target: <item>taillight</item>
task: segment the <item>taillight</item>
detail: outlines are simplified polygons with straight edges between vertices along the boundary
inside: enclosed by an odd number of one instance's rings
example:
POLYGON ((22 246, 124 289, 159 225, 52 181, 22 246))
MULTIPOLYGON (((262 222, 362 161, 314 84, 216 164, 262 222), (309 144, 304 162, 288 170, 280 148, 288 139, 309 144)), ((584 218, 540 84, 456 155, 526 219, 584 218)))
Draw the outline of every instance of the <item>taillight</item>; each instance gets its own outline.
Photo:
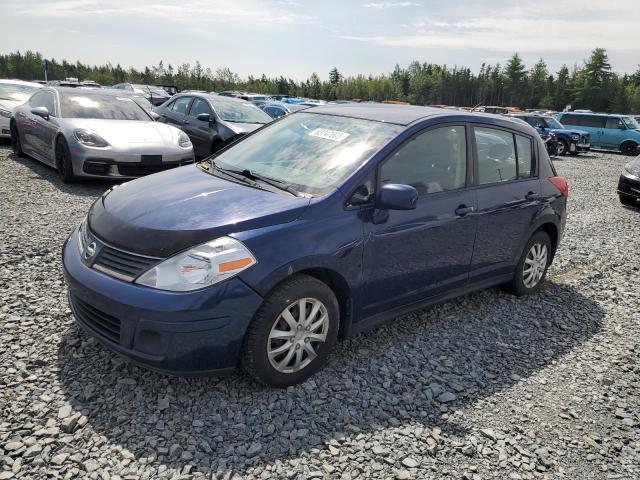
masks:
POLYGON ((565 178, 560 176, 555 176, 557 177, 553 177, 549 178, 549 182, 555 186, 559 190, 563 197, 567 198, 568 196, 569 190, 569 186, 565 178))

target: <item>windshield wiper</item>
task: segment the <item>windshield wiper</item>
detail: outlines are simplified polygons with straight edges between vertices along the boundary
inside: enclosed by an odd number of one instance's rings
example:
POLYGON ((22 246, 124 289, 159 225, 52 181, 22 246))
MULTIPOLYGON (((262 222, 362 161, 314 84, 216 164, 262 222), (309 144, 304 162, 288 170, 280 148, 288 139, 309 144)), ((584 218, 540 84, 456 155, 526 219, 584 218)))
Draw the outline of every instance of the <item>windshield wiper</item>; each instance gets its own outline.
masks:
POLYGON ((242 181, 254 187, 260 188, 259 184, 255 182, 255 180, 271 186, 283 191, 285 191, 297 197, 302 196, 298 191, 292 188, 290 184, 259 175, 248 169, 241 170, 224 168, 216 164, 214 159, 212 157, 208 162, 211 167, 224 174, 242 181))
POLYGON ((252 171, 248 169, 243 170, 237 172, 250 179, 257 180, 289 193, 297 197, 301 196, 299 192, 292 188, 290 184, 263 176, 252 171))

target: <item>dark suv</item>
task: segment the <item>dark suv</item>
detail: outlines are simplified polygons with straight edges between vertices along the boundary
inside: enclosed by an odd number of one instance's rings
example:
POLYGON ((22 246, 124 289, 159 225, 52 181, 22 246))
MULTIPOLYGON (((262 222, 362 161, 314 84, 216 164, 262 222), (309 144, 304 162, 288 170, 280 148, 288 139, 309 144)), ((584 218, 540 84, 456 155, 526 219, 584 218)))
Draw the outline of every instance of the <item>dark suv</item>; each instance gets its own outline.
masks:
POLYGON ((573 155, 589 152, 591 147, 590 140, 590 134, 582 130, 567 129, 554 117, 544 115, 529 113, 531 114, 517 114, 509 115, 515 118, 520 118, 538 130, 541 134, 551 132, 555 134, 557 139, 557 147, 556 151, 557 155, 564 155, 568 154, 573 155))

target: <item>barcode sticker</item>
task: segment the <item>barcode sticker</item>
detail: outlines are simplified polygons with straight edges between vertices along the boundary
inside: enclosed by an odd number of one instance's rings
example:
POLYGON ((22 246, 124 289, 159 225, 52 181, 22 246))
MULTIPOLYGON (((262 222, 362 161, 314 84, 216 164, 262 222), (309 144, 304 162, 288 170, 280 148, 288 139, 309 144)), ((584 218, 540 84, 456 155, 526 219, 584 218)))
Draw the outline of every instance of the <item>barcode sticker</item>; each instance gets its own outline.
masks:
POLYGON ((310 137, 311 136, 339 142, 343 140, 349 136, 349 133, 320 128, 318 128, 309 133, 310 137))

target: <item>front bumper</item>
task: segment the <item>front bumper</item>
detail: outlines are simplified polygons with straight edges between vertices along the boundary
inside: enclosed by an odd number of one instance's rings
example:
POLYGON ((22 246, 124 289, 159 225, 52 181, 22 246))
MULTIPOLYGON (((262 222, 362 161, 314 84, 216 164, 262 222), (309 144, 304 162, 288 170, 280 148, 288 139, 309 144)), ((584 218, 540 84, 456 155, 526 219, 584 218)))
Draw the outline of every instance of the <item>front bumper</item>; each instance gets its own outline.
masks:
POLYGON ((70 148, 73 169, 75 177, 96 178, 107 178, 130 179, 193 163, 195 159, 193 149, 175 149, 169 152, 157 146, 153 146, 148 149, 137 152, 125 152, 106 149, 89 148, 77 143, 71 143, 70 148))
POLYGON ((262 302, 262 297, 237 278, 194 292, 170 292, 149 288, 113 278, 87 266, 82 262, 78 248, 76 228, 63 246, 63 263, 65 279, 68 286, 70 307, 77 322, 103 345, 150 369, 180 375, 202 375, 233 369, 239 362, 244 335, 255 312, 262 302))
POLYGON ((590 143, 586 142, 579 142, 577 143, 571 143, 570 146, 570 152, 575 152, 582 153, 589 152, 591 148, 591 147, 590 143))
POLYGON ((640 177, 637 177, 624 171, 620 176, 617 190, 618 194, 621 194, 635 197, 640 199, 640 177))

